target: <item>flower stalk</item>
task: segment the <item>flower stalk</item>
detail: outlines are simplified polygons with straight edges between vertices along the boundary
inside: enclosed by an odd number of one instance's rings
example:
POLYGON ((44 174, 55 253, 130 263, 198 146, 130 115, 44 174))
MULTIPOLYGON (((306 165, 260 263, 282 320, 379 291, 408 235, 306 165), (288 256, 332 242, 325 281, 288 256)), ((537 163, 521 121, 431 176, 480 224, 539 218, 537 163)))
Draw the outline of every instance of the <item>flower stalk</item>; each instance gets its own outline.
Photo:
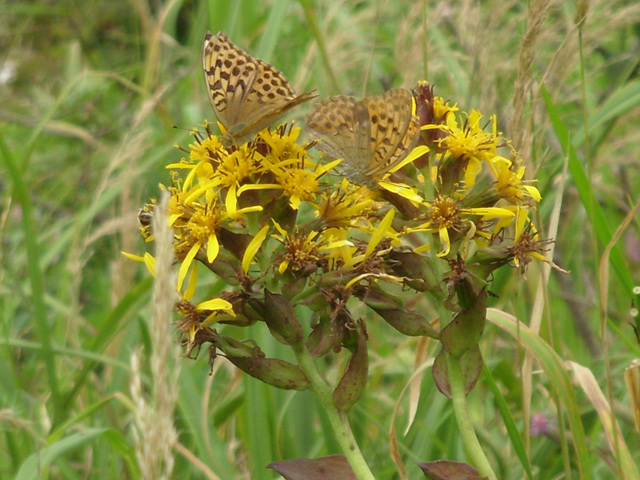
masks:
POLYGON ((476 467, 481 475, 491 480, 498 480, 491 466, 489 461, 482 448, 476 434, 470 417, 462 370, 461 357, 448 354, 446 355, 448 370, 448 378, 451 390, 451 397, 455 416, 458 427, 466 452, 470 459, 472 464, 476 467))
POLYGON ((364 458, 351 429, 347 414, 343 411, 339 411, 334 404, 332 391, 330 387, 318 370, 314 360, 305 347, 301 346, 302 347, 293 349, 300 367, 305 373, 311 384, 311 388, 314 394, 324 409, 330 421, 334 433, 343 453, 347 459, 355 475, 358 480, 376 480, 364 458))

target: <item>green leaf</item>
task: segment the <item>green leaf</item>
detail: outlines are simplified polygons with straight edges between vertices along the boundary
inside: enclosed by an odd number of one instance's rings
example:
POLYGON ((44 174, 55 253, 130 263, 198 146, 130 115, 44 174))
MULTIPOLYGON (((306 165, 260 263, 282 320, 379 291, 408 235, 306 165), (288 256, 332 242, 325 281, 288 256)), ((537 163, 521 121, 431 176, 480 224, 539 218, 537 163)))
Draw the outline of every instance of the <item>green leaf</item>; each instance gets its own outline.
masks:
POLYGON ((519 322, 512 316, 504 312, 493 309, 488 309, 487 319, 511 335, 523 345, 538 361, 547 375, 548 380, 560 401, 565 408, 571 431, 574 449, 576 454, 574 459, 580 471, 580 480, 590 480, 592 476, 591 458, 587 444, 585 432, 580 415, 580 409, 576 397, 576 393, 562 360, 549 344, 524 324, 519 322))
POLYGON ((30 455, 21 466, 15 478, 17 480, 24 480, 39 479, 42 471, 53 463, 59 458, 79 447, 85 446, 89 442, 96 438, 101 436, 111 429, 107 428, 91 428, 84 431, 73 434, 46 447, 30 455))

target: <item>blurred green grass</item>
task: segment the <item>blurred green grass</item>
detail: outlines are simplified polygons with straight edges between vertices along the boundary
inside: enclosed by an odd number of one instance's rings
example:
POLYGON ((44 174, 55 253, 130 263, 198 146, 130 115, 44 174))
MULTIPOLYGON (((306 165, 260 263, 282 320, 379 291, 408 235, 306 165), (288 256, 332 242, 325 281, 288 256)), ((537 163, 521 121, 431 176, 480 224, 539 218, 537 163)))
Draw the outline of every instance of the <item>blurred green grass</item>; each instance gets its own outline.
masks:
MULTIPOLYGON (((512 129, 514 87, 527 12, 523 2, 314 2, 310 0, 154 2, 7 2, 2 5, 0 83, 1 305, 0 391, 3 433, 0 443, 0 478, 136 478, 128 387, 130 352, 141 344, 150 351, 148 326, 150 281, 145 271, 121 256, 120 251, 143 252, 136 221, 138 208, 169 179, 163 166, 181 157, 173 145, 190 143, 189 128, 213 118, 202 79, 200 52, 204 32, 225 30, 239 46, 279 67, 300 92, 317 87, 321 95, 379 93, 392 86, 410 87, 426 77, 439 94, 466 109, 477 108, 487 116, 496 113, 506 137, 518 136, 512 129)), ((526 111, 530 144, 521 152, 543 195, 538 224, 547 229, 557 196, 564 196, 555 243, 556 260, 570 275, 552 274, 547 284, 534 266, 523 281, 515 272, 501 272, 495 277, 493 306, 529 324, 536 307, 542 307, 540 336, 510 336, 509 323, 489 324, 481 346, 495 389, 482 380, 470 397, 475 422, 500 478, 525 478, 524 468, 508 435, 525 437, 523 401, 530 397, 532 415, 549 422, 549 434, 530 437, 528 456, 535 478, 620 478, 626 455, 610 451, 596 407, 575 383, 541 368, 563 365, 547 352, 524 377, 519 367, 527 351, 548 343, 560 360, 571 360, 590 369, 608 400, 613 401, 623 444, 640 463, 640 439, 634 425, 622 372, 640 352, 630 327, 631 286, 638 283, 640 247, 637 216, 612 254, 610 279, 599 273, 605 247, 639 197, 640 99, 638 76, 640 8, 627 2, 593 3, 580 32, 574 23, 575 3, 551 4, 535 46, 533 87, 526 111), (498 405, 500 392, 517 428, 507 431, 498 405), (567 158, 570 174, 564 185, 559 178, 567 158), (606 312, 598 295, 602 290, 607 299, 606 312)), ((196 361, 183 359, 176 424, 180 433, 174 478, 277 478, 264 466, 274 459, 319 456, 338 452, 326 419, 310 394, 275 391, 243 376, 219 358, 212 377, 204 354, 196 361)), ((415 368, 416 339, 405 339, 369 316, 371 376, 367 391, 352 413, 352 421, 364 453, 379 478, 398 478, 389 453, 389 427, 394 422, 399 449, 411 479, 423 478, 413 462, 464 457, 448 402, 435 390, 428 369, 417 388, 401 394, 415 368), (415 420, 409 424, 409 408, 415 408, 415 420)), ((429 360, 435 346, 423 346, 429 360)))

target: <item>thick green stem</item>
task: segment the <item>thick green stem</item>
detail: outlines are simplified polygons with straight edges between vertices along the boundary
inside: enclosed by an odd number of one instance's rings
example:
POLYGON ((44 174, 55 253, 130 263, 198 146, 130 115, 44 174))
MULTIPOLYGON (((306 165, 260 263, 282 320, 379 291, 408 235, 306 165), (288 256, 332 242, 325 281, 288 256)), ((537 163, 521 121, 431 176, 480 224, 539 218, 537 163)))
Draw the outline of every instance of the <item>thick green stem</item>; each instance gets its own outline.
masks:
POLYGON ((470 418, 464 384, 460 358, 447 354, 448 375, 455 416, 465 449, 473 465, 479 472, 482 476, 486 476, 490 480, 498 480, 481 446, 477 437, 470 418))
POLYGON ((295 353, 300 367, 305 373, 312 385, 312 389, 318 399, 325 410, 330 421, 338 442, 357 479, 360 480, 376 480, 366 462, 354 437, 346 414, 338 410, 333 403, 333 396, 331 388, 320 374, 312 357, 303 345, 299 348, 294 348, 295 353))

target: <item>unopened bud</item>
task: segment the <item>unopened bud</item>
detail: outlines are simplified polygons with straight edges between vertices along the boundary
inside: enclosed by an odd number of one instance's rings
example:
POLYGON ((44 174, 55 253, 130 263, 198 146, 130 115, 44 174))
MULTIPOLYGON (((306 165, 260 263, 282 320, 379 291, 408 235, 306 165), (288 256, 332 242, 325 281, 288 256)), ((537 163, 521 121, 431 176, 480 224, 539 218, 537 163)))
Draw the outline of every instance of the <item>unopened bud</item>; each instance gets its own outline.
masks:
MULTIPOLYGON (((468 394, 473 388, 479 379, 482 369, 482 358, 479 346, 477 344, 475 347, 465 352, 460 359, 462 373, 462 377, 465 393, 468 394)), ((440 392, 451 399, 451 388, 449 380, 447 356, 446 350, 442 349, 435 358, 432 369, 432 374, 437 387, 440 392)))
POLYGON ((468 269, 470 273, 480 278, 487 279, 493 271, 507 264, 514 256, 510 254, 504 248, 486 247, 475 252, 473 256, 467 260, 468 269))
POLYGON ((374 309, 387 323, 400 332, 408 336, 427 336, 438 339, 440 334, 436 331, 425 317, 414 312, 406 311, 401 309, 389 310, 378 310, 374 309))
POLYGON ((300 345, 303 340, 303 331, 295 310, 284 295, 271 293, 265 288, 265 301, 264 318, 271 333, 279 341, 287 345, 300 345))
POLYGON ((344 331, 344 329, 340 329, 336 332, 331 332, 330 324, 328 319, 325 318, 314 325, 306 343, 306 347, 313 357, 319 357, 323 356, 332 350, 335 351, 339 351, 341 347, 344 331))
POLYGON ((481 288, 477 283, 470 275, 466 274, 464 277, 455 282, 454 287, 457 297, 459 306, 465 309, 473 307, 475 304, 481 288))
POLYGON ((224 353, 228 358, 261 358, 265 357, 264 353, 261 350, 255 343, 243 342, 237 340, 230 337, 223 336, 216 333, 214 337, 211 340, 215 347, 224 353))
POLYGON ((487 291, 484 289, 476 296, 473 304, 457 313, 452 320, 442 331, 440 337, 445 350, 456 358, 477 345, 484 329, 487 306, 487 291))
POLYGON ((221 248, 220 251, 213 263, 209 263, 203 250, 197 256, 198 260, 228 284, 235 286, 240 285, 237 276, 239 268, 239 262, 235 259, 231 253, 221 248))
POLYGON ((428 336, 434 338, 439 338, 438 332, 433 328, 425 317, 417 313, 405 310, 400 301, 398 301, 396 296, 390 294, 375 286, 373 286, 359 296, 367 306, 371 308, 394 328, 405 335, 412 336, 428 336))
POLYGON ((361 396, 366 385, 368 373, 368 363, 367 338, 362 321, 358 327, 358 340, 348 365, 338 385, 333 392, 333 402, 337 409, 347 412, 354 405, 361 396))
POLYGON ((393 260, 392 266, 394 273, 407 279, 405 284, 417 291, 425 292, 429 291, 435 295, 441 293, 439 285, 441 280, 436 274, 436 269, 433 264, 434 259, 412 252, 403 252, 393 251, 389 253, 390 260, 393 260))
POLYGON ((310 383, 303 371, 297 366, 280 359, 259 357, 250 358, 244 357, 235 357, 227 355, 227 357, 234 365, 253 377, 275 387, 290 390, 305 390, 310 387, 310 383))

